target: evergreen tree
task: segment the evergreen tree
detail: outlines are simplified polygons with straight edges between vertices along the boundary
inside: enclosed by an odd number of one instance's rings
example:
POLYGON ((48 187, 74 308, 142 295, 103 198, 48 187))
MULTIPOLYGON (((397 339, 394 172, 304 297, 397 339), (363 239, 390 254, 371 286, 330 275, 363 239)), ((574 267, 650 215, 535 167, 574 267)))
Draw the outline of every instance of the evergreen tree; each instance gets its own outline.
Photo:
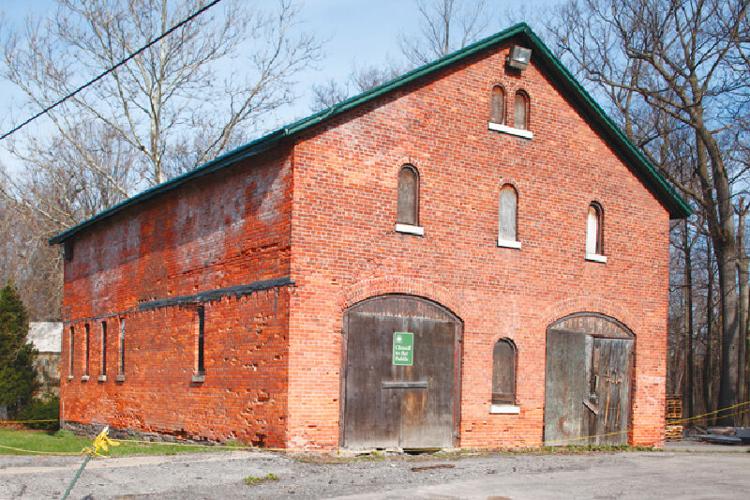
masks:
POLYGON ((28 340, 28 313, 13 283, 9 283, 0 290, 0 408, 5 407, 10 415, 14 415, 30 401, 33 393, 37 386, 36 375, 33 364, 37 351, 28 340))

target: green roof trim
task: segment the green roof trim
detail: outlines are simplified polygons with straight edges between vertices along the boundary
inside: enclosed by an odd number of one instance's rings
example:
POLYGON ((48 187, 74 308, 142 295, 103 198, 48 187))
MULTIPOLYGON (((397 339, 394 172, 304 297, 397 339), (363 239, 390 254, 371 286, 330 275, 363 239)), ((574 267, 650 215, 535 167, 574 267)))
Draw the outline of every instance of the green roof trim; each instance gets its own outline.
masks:
POLYGON ((49 244, 61 243, 87 228, 126 209, 174 189, 193 179, 207 175, 268 150, 275 146, 283 139, 292 137, 318 124, 445 68, 489 48, 496 46, 515 37, 522 37, 531 45, 533 62, 546 69, 555 82, 563 88, 585 116, 599 126, 600 130, 616 149, 641 175, 642 180, 655 192, 668 209, 672 218, 688 217, 693 212, 688 204, 631 141, 531 29, 526 23, 521 23, 408 72, 388 82, 283 127, 226 153, 179 176, 145 190, 50 238, 49 244))

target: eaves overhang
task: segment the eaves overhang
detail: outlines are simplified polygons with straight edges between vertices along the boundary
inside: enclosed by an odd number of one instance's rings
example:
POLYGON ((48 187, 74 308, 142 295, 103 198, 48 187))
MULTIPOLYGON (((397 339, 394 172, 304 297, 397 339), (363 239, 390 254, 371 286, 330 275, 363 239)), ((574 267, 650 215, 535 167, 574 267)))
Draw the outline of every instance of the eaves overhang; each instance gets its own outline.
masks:
POLYGON ((332 118, 437 72, 476 54, 516 38, 526 41, 532 49, 534 62, 561 88, 577 109, 636 172, 644 183, 658 198, 668 210, 671 218, 677 219, 689 216, 693 212, 685 200, 646 157, 643 152, 630 141, 624 133, 526 23, 520 23, 427 64, 410 71, 392 80, 290 124, 226 153, 179 176, 143 191, 50 238, 49 244, 59 244, 88 228, 123 211, 175 189, 194 179, 210 174, 271 149, 283 139, 293 137, 332 118))

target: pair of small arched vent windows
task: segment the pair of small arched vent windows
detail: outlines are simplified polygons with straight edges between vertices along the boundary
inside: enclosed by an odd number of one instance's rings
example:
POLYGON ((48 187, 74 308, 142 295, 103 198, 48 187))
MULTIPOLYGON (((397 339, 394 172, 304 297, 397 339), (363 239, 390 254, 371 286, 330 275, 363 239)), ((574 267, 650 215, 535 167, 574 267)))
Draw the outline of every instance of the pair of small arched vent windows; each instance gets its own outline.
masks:
MULTIPOLYGON (((530 100, 528 95, 524 90, 519 90, 514 94, 513 107, 513 127, 525 130, 529 130, 529 114, 530 100)), ((506 125, 506 96, 504 88, 499 85, 495 85, 492 90, 491 101, 491 111, 490 122, 503 125, 506 125)))

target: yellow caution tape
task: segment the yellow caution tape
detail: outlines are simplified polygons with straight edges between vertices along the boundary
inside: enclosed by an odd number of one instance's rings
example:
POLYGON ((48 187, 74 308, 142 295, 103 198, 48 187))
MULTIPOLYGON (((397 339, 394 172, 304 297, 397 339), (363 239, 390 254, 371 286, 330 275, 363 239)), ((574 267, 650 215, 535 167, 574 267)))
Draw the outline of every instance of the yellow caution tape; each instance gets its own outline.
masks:
POLYGON ((53 455, 75 455, 77 456, 81 453, 75 452, 48 451, 36 450, 32 450, 14 447, 4 445, 0 445, 0 448, 16 451, 28 453, 38 454, 53 455))
MULTIPOLYGON (((203 447, 217 449, 278 451, 285 452, 290 450, 286 448, 261 448, 253 446, 239 445, 228 445, 176 442, 152 441, 129 439, 112 440, 108 436, 109 427, 107 425, 94 440, 91 447, 86 447, 80 452, 93 456, 106 456, 101 453, 108 453, 110 447, 118 446, 123 442, 153 445, 196 447, 203 447)), ((631 433, 630 429, 623 431, 617 431, 603 434, 589 435, 561 440, 543 442, 544 446, 563 444, 569 444, 594 438, 600 438, 631 433)), ((750 405, 750 401, 745 401, 721 409, 687 418, 669 421, 668 425, 678 424, 702 418, 744 406, 750 405)), ((55 455, 79 455, 74 452, 55 452, 23 449, 0 444, 0 448, 16 451, 29 453, 55 455)), ((58 420, 47 419, 49 420, 0 421, 0 424, 8 423, 54 422, 58 420)), ((738 416, 750 412, 750 407, 727 415, 721 417, 729 417, 738 416)))
MULTIPOLYGON (((683 423, 694 420, 704 418, 704 417, 716 414, 743 406, 750 405, 750 401, 745 401, 737 404, 710 412, 686 418, 679 419, 673 420, 669 420, 668 424, 678 424, 683 423)), ((721 415, 722 418, 730 416, 735 416, 735 413, 730 415, 721 415)))
POLYGON ((59 420, 57 419, 37 419, 35 420, 0 420, 0 425, 5 424, 11 424, 34 423, 40 423, 45 422, 43 423, 54 422, 59 422, 59 420))
MULTIPOLYGON (((631 429, 623 431, 617 431, 609 433, 592 435, 582 436, 563 440, 545 441, 544 446, 570 443, 571 442, 587 440, 593 438, 598 438, 619 435, 630 433, 631 429)), ((750 401, 741 403, 710 413, 715 413, 732 409, 745 405, 750 404, 750 401)), ((738 416, 750 412, 750 409, 744 409, 721 417, 729 417, 738 416)), ((683 420, 690 420, 706 416, 704 415, 700 415, 692 418, 683 420)), ((676 423, 674 420, 667 425, 670 425, 676 423)))

